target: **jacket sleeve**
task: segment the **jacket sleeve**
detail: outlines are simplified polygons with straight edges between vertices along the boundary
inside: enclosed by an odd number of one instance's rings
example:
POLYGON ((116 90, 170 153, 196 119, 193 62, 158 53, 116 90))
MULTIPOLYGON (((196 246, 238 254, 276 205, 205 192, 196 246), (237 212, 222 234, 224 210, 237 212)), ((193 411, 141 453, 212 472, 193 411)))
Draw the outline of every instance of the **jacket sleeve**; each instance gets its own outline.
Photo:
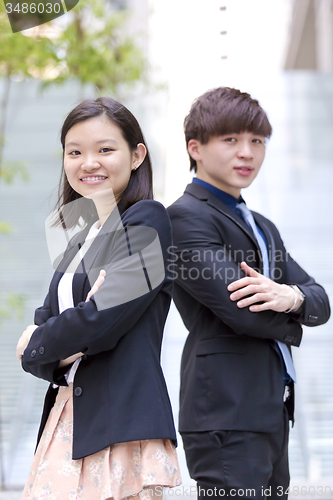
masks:
POLYGON ((297 285, 302 291, 305 296, 305 299, 299 313, 289 313, 295 320, 304 325, 309 326, 317 326, 326 323, 330 316, 330 308, 329 299, 324 289, 310 276, 306 272, 301 266, 299 266, 286 250, 279 232, 275 225, 261 215, 257 214, 260 218, 273 239, 279 248, 276 257, 278 259, 275 264, 274 254, 272 257, 271 267, 276 266, 278 272, 280 271, 278 263, 282 261, 285 267, 283 278, 283 283, 290 285, 297 285))
MULTIPOLYGON (((266 338, 279 340, 289 345, 299 346, 302 335, 302 330, 299 318, 290 315, 269 310, 255 313, 250 312, 248 308, 241 309, 237 307, 236 303, 230 300, 230 292, 226 289, 230 283, 245 276, 239 266, 234 260, 227 242, 222 243, 219 232, 211 220, 205 220, 203 215, 183 206, 180 208, 173 205, 168 210, 172 223, 174 244, 169 259, 169 268, 178 285, 201 304, 209 309, 238 335, 246 335, 261 338, 266 338)), ((298 268, 290 262, 289 275, 296 277, 298 268)), ((302 280, 306 281, 306 273, 302 271, 302 280)))
POLYGON ((49 302, 49 294, 47 294, 43 306, 40 307, 35 310, 34 320, 34 324, 39 326, 46 322, 51 316, 52 315, 49 302))
POLYGON ((125 212, 122 223, 132 249, 124 260, 124 238, 119 236, 122 231, 112 240, 112 256, 106 269, 106 278, 103 285, 89 302, 81 302, 76 307, 68 309, 56 317, 51 317, 35 330, 24 353, 22 362, 23 368, 38 377, 53 381, 53 372, 57 368, 59 360, 64 359, 78 352, 82 352, 86 355, 92 355, 112 349, 116 346, 120 338, 131 330, 151 304, 164 285, 164 291, 170 295, 172 284, 165 272, 164 262, 167 255, 167 249, 171 242, 171 230, 170 221, 166 211, 162 205, 151 200, 147 200, 136 203, 125 212), (141 281, 137 285, 135 277, 140 274, 141 281), (148 234, 148 241, 141 235, 142 231, 144 235, 148 234), (127 287, 127 293, 118 292, 127 287), (148 232, 143 231, 148 227, 148 232))
POLYGON ((292 259, 290 255, 286 251, 287 274, 285 284, 293 284, 298 286, 305 296, 305 300, 299 313, 290 313, 291 318, 292 317, 300 323, 307 326, 317 326, 326 323, 330 316, 330 306, 329 299, 323 287, 320 285, 310 276, 292 259))

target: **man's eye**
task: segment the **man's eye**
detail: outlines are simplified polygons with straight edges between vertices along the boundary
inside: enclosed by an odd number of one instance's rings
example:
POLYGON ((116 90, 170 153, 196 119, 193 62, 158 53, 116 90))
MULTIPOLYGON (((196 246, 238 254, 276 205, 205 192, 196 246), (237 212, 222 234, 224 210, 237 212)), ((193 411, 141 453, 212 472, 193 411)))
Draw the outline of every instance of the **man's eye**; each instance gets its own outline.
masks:
POLYGON ((260 139, 256 138, 255 140, 254 138, 252 142, 259 144, 262 144, 264 142, 260 139))
POLYGON ((232 142, 236 141, 236 138, 233 137, 229 137, 224 140, 227 142, 232 142))

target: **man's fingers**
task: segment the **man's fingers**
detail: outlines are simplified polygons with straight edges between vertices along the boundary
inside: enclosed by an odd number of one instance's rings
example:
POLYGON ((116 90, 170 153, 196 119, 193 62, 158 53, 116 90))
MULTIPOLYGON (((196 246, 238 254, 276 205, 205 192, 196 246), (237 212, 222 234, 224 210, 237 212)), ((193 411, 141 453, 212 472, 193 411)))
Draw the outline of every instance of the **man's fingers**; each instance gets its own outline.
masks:
POLYGON ((263 304, 259 304, 251 305, 248 309, 252 312, 259 312, 267 310, 274 310, 270 302, 264 302, 263 304))
POLYGON ((256 280, 254 278, 250 277, 245 277, 233 282, 234 283, 229 284, 227 288, 228 288, 229 291, 234 291, 248 286, 254 284, 258 284, 256 280))
POLYGON ((249 266, 247 264, 244 260, 242 263, 241 261, 241 267, 244 272, 249 276, 251 277, 255 277, 262 276, 262 275, 249 266))
POLYGON ((249 295, 253 295, 259 293, 265 293, 265 291, 257 284, 249 284, 246 286, 242 287, 234 292, 230 295, 230 299, 233 301, 239 300, 249 295))
POLYGON ((240 308, 248 307, 259 302, 263 302, 266 303, 265 298, 265 294, 259 293, 255 293, 257 294, 250 296, 252 297, 247 297, 242 299, 237 302, 237 306, 240 308))

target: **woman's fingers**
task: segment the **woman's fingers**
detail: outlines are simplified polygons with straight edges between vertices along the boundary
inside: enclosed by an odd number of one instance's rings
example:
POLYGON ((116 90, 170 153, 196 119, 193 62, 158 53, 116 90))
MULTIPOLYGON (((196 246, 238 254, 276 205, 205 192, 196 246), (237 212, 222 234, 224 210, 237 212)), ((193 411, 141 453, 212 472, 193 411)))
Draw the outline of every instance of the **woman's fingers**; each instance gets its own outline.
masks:
POLYGON ((88 294, 86 300, 86 302, 88 302, 93 294, 97 292, 97 290, 101 287, 105 280, 106 273, 105 270, 101 270, 98 277, 95 282, 88 294))
POLYGON ((29 325, 23 333, 20 338, 17 345, 16 350, 16 356, 20 361, 33 333, 38 326, 36 325, 29 325))

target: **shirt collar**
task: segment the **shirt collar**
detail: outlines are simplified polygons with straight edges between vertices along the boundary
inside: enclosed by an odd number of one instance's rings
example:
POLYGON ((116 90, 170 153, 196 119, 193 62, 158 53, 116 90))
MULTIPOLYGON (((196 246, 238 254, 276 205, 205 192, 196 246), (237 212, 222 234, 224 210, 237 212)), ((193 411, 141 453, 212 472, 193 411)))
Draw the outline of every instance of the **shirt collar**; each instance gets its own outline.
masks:
POLYGON ((238 199, 233 196, 206 182, 202 180, 195 177, 194 177, 192 182, 200 185, 209 191, 235 212, 237 208, 237 204, 243 202, 245 203, 241 195, 238 199))

